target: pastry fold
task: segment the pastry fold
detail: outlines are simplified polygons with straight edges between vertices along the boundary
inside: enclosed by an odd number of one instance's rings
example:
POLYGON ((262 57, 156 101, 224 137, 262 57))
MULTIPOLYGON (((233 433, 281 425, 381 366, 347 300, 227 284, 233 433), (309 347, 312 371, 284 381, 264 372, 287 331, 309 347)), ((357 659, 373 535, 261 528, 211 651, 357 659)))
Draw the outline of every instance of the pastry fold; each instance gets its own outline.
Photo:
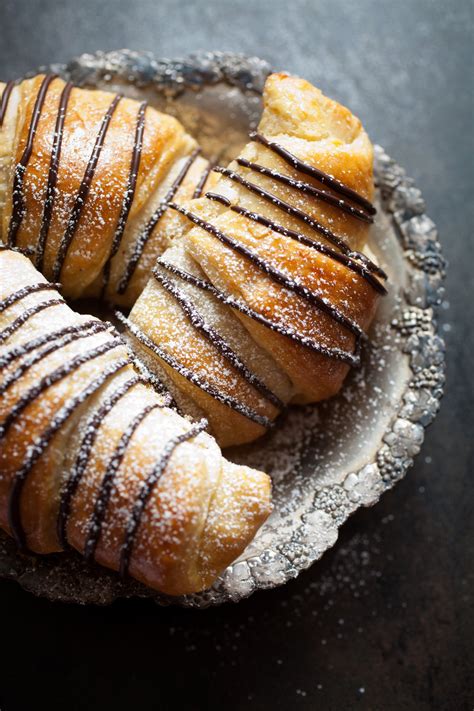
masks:
POLYGON ((225 461, 215 440, 204 431, 205 422, 192 423, 169 408, 169 395, 157 393, 143 369, 137 370, 130 351, 111 324, 73 311, 26 257, 10 250, 0 250, 0 525, 23 547, 38 553, 50 553, 71 546, 91 560, 135 578, 156 589, 172 595, 196 592, 209 586, 219 573, 241 553, 270 512, 270 481, 266 474, 225 461))
POLYGON ((77 88, 55 76, 39 75, 19 83, 0 84, 0 241, 25 251, 39 270, 49 279, 61 282, 65 297, 104 297, 111 302, 128 307, 132 305, 143 288, 156 258, 169 245, 171 236, 179 232, 182 219, 166 208, 171 199, 181 202, 199 194, 215 179, 209 176, 209 162, 200 155, 196 142, 176 119, 138 101, 102 91, 77 88))
POLYGON ((366 242, 375 211, 371 204, 373 193, 373 147, 359 120, 346 108, 328 98, 305 80, 283 74, 272 74, 265 84, 263 113, 258 129, 237 159, 226 168, 214 168, 219 180, 202 198, 169 206, 188 220, 188 228, 158 260, 154 273, 132 310, 127 325, 129 338, 150 366, 164 378, 183 410, 206 416, 219 443, 224 446, 248 442, 263 434, 286 404, 318 402, 337 393, 350 367, 358 364, 361 345, 381 294, 385 293, 384 272, 360 251, 366 242))

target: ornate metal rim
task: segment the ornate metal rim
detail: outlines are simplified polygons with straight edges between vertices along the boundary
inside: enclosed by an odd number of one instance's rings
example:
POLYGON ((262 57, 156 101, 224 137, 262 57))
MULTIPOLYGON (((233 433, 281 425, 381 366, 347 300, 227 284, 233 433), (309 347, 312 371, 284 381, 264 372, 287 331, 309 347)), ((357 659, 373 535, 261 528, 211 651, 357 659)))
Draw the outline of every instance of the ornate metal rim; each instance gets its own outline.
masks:
MULTIPOLYGON (((411 376, 375 459, 360 470, 348 473, 342 484, 327 486, 317 492, 290 540, 273 548, 266 548, 261 554, 237 561, 229 567, 209 591, 176 599, 159 595, 135 583, 123 585, 115 580, 110 600, 84 596, 77 601, 109 602, 116 597, 144 596, 154 597, 159 604, 179 604, 190 607, 203 607, 243 599, 255 591, 283 584, 307 568, 336 542, 339 527, 358 507, 371 505, 406 474, 423 442, 424 430, 435 418, 443 392, 445 363, 444 340, 439 336, 434 311, 442 299, 445 264, 435 224, 425 213, 425 204, 420 191, 400 167, 377 145, 375 151, 375 174, 384 210, 389 215, 399 236, 410 275, 399 316, 391 325, 402 337, 402 351, 408 356, 411 376), (319 547, 311 546, 317 528, 319 547)), ((260 94, 270 66, 262 60, 229 53, 200 53, 178 60, 158 60, 150 52, 121 51, 83 55, 66 65, 47 67, 81 85, 108 82, 131 83, 140 88, 152 87, 172 98, 187 90, 224 82, 243 91, 260 94)), ((39 574, 13 551, 3 536, 0 542, 1 575, 19 580, 24 587, 54 599, 68 599, 61 591, 61 577, 57 560, 39 574)), ((112 575, 102 571, 95 575, 98 586, 103 577, 112 575)))

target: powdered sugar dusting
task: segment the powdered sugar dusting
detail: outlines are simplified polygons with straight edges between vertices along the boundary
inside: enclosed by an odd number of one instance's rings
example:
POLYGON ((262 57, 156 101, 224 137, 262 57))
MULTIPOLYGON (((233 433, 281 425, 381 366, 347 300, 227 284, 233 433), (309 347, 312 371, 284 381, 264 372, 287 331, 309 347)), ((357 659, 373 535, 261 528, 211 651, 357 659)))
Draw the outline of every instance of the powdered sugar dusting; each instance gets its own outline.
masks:
MULTIPOLYGON (((436 335, 431 308, 439 297, 443 265, 434 225, 425 214, 421 195, 399 167, 378 148, 376 171, 384 203, 378 218, 378 260, 391 266, 392 291, 378 315, 375 330, 375 363, 366 349, 367 370, 355 371, 340 396, 321 408, 291 410, 270 436, 257 445, 228 455, 240 461, 268 463, 274 478, 275 513, 240 561, 230 567, 209 593, 179 600, 184 605, 203 606, 239 599, 258 589, 283 583, 309 565, 336 541, 338 527, 357 506, 374 503, 383 491, 403 476, 421 444, 424 428, 435 416, 443 384, 443 343, 436 335), (346 430, 340 434, 345 454, 335 450, 337 433, 333 428, 326 451, 319 442, 313 451, 314 441, 329 432, 334 407, 335 422, 342 423, 346 415, 346 430), (300 447, 294 440, 308 432, 308 447, 300 447), (290 464, 297 468, 294 489, 290 464), (367 416, 367 403, 376 415, 367 416), (282 434, 288 424, 292 436, 282 434)), ((121 582, 101 568, 87 568, 77 556, 18 558, 9 540, 0 540, 2 574, 21 579, 24 585, 52 598, 106 603, 118 596, 153 594, 132 581, 121 582)), ((241 90, 217 83, 210 92, 201 76, 199 91, 178 101, 173 91, 164 102, 190 125, 205 132, 204 140, 215 148, 212 116, 229 121, 229 100, 237 109, 231 111, 233 152, 244 142, 250 119, 255 118, 259 96, 244 97, 241 90)), ((152 101, 160 79, 150 82, 149 77, 157 75, 156 63, 152 68, 148 55, 116 54, 85 58, 76 65, 93 82, 117 83, 139 99, 148 95, 152 101), (140 78, 143 89, 129 83, 129 75, 140 78)), ((217 82, 226 57, 205 55, 206 72, 214 69, 217 82)), ((171 67, 178 91, 187 86, 186 75, 177 62, 171 67)), ((163 84, 169 84, 169 66, 164 62, 163 84)), ((348 555, 358 571, 364 560, 348 555)), ((232 59, 229 66, 246 64, 242 58, 232 59)), ((328 593, 337 592, 332 580, 328 580, 328 593)), ((344 571, 334 579, 344 585, 344 571)), ((197 59, 196 77, 200 65, 197 59)))

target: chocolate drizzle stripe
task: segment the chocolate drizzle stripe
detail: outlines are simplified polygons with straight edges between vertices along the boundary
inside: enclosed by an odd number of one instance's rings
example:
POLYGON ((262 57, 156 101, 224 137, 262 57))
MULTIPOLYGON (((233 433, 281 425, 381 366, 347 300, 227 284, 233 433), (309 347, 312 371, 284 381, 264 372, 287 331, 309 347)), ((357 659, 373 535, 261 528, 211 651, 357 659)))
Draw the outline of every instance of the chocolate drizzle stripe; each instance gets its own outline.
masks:
POLYGON ((238 205, 234 205, 225 197, 216 193, 209 192, 204 196, 209 199, 219 202, 227 207, 231 210, 276 232, 299 242, 342 264, 352 271, 360 275, 378 292, 382 294, 386 294, 387 290, 373 275, 364 262, 361 263, 347 255, 336 251, 319 242, 315 241, 303 234, 290 229, 259 214, 248 210, 238 205))
POLYGON ((2 128, 7 111, 10 98, 13 90, 16 84, 16 81, 10 81, 6 84, 2 94, 0 104, 0 128, 2 128))
POLYGON ((72 501, 78 488, 88 464, 91 452, 97 438, 102 422, 120 400, 137 384, 143 382, 138 376, 134 376, 123 384, 102 402, 99 406, 89 417, 85 425, 85 433, 81 440, 73 466, 61 493, 57 524, 57 535, 63 548, 68 548, 67 531, 68 522, 71 511, 72 501))
POLYGON ((234 208, 236 212, 238 208, 238 210, 244 210, 237 205, 233 206, 230 200, 226 197, 220 194, 212 192, 208 192, 204 195, 207 199, 215 201, 230 209, 234 208))
POLYGON ((373 217, 362 210, 326 191, 315 187, 311 184, 296 179, 269 168, 242 158, 237 158, 236 161, 240 166, 259 173, 276 181, 289 186, 323 201, 339 209, 364 222, 373 223, 373 217))
POLYGON ((206 323, 201 314, 176 286, 162 274, 154 268, 153 273, 154 278, 173 296, 189 319, 191 323, 215 348, 232 366, 245 380, 278 409, 283 409, 284 403, 266 385, 259 377, 250 371, 231 347, 213 327, 206 323))
POLYGON ((56 414, 47 428, 29 449, 27 457, 16 475, 10 492, 8 512, 9 524, 14 538, 19 548, 24 550, 26 543, 26 538, 21 519, 21 495, 28 476, 35 464, 47 448, 54 436, 63 425, 84 402, 104 385, 109 378, 129 363, 127 359, 122 359, 108 368, 95 379, 56 414))
POLYGON ((14 372, 10 373, 0 384, 0 396, 2 396, 11 385, 19 380, 29 369, 49 355, 65 347, 71 343, 84 338, 88 338, 96 335, 96 332, 86 328, 79 328, 65 335, 60 339, 49 342, 44 350, 38 351, 29 358, 22 362, 14 372))
POLYGON ((117 226, 114 236, 109 256, 104 266, 104 289, 109 282, 110 274, 111 262, 119 249, 123 236, 132 205, 134 199, 140 165, 143 146, 143 139, 145 127, 145 119, 147 102, 142 102, 139 107, 136 124, 135 136, 127 185, 117 226))
POLYGON ((0 302, 0 313, 15 303, 30 295, 31 294, 43 291, 54 290, 58 289, 61 285, 56 283, 51 283, 45 282, 36 284, 28 285, 11 294, 0 302))
POLYGON ((132 420, 122 435, 116 448, 111 458, 108 463, 104 476, 101 483, 91 519, 83 553, 86 561, 90 562, 94 560, 96 548, 100 538, 103 523, 106 513, 116 475, 123 460, 131 440, 136 431, 148 414, 157 409, 160 405, 152 404, 141 410, 132 420))
POLYGON ((260 425, 265 428, 270 428, 273 424, 269 418, 259 414, 249 407, 231 396, 220 392, 213 385, 199 377, 198 375, 185 366, 180 363, 172 356, 155 343, 142 331, 130 321, 120 312, 116 311, 115 314, 117 318, 130 332, 136 339, 181 376, 212 397, 250 420, 260 425))
POLYGON ((314 178, 323 184, 330 186, 336 193, 343 195, 362 207, 370 216, 376 214, 376 210, 371 202, 349 187, 337 179, 330 175, 297 158, 294 154, 275 142, 269 140, 262 135, 253 131, 250 135, 251 140, 258 142, 270 149, 282 158, 286 162, 301 172, 314 178))
POLYGON ((170 203, 170 208, 177 210, 195 224, 215 237, 231 249, 245 257, 254 264, 264 273, 273 280, 299 296, 323 312, 359 338, 364 334, 359 326, 351 319, 347 317, 336 307, 330 303, 326 299, 311 291, 267 262, 246 246, 220 230, 211 223, 205 221, 186 209, 174 203, 170 203))
POLYGON ((85 353, 80 354, 41 379, 39 383, 31 388, 18 400, 5 419, 0 425, 0 441, 5 437, 9 429, 18 416, 39 396, 47 389, 69 375, 84 364, 106 353, 111 350, 123 345, 122 340, 118 338, 105 343, 85 353))
POLYGON ((177 407, 171 394, 167 390, 164 384, 147 366, 140 358, 135 355, 130 348, 130 352, 132 357, 132 364, 141 375, 145 383, 151 385, 157 394, 163 398, 163 406, 176 408, 177 407))
POLYGON ((288 214, 302 221, 312 229, 321 234, 333 244, 337 246, 343 253, 347 255, 351 254, 351 250, 344 240, 323 225, 317 220, 298 208, 282 200, 258 185, 247 180, 237 173, 229 169, 216 166, 213 170, 223 175, 233 181, 241 185, 251 192, 257 195, 288 214))
POLYGON ((19 162, 15 167, 13 183, 12 203, 12 213, 9 225, 8 236, 8 245, 15 246, 18 232, 25 212, 23 192, 22 192, 25 173, 32 154, 34 142, 45 99, 50 85, 57 75, 46 75, 43 79, 35 101, 29 128, 28 135, 25 147, 19 162))
POLYGON ((209 292, 218 300, 248 317, 260 323, 271 330, 307 348, 312 351, 334 359, 347 363, 352 366, 356 366, 360 364, 360 358, 355 355, 337 348, 331 348, 317 342, 270 320, 261 314, 253 310, 230 295, 226 294, 218 289, 212 284, 167 262, 162 258, 157 261, 161 266, 169 271, 176 276, 201 289, 209 292))
MULTIPOLYGON (((383 269, 373 262, 364 254, 350 249, 344 241, 306 213, 273 195, 259 186, 248 181, 238 174, 228 169, 216 167, 214 170, 237 182, 254 193, 275 205, 288 214, 298 218, 322 234, 330 241, 341 249, 342 254, 349 259, 359 260, 363 265, 366 272, 373 273, 385 279, 387 276, 383 269)), ((292 230, 287 230, 295 234, 299 234, 292 230)), ((215 193, 207 193, 207 195, 215 195, 215 193)), ((221 198, 222 204, 226 204, 221 198)), ((239 206, 235 206, 242 210, 239 206)))
POLYGON ((52 340, 55 340, 70 333, 74 333, 84 330, 89 330, 93 333, 101 332, 110 328, 111 324, 98 321, 94 319, 80 324, 75 324, 53 332, 49 332, 27 342, 13 347, 2 356, 0 356, 0 368, 4 368, 16 359, 22 357, 39 348, 52 340))
POLYGON ((56 122, 52 149, 46 191, 44 206, 40 230, 36 248, 35 267, 41 271, 43 267, 44 253, 48 234, 51 222, 53 211, 62 145, 65 119, 70 95, 73 88, 72 83, 68 82, 64 87, 61 94, 56 122))
POLYGON ((207 166, 203 172, 196 186, 195 190, 193 194, 193 199, 197 199, 201 197, 205 184, 214 165, 209 161, 207 166))
POLYGON ((200 148, 196 148, 185 162, 176 178, 171 185, 163 200, 153 214, 138 237, 134 246, 133 252, 118 286, 118 294, 124 294, 140 260, 147 244, 156 226, 168 207, 170 202, 174 197, 185 178, 194 161, 200 152, 200 148))
POLYGON ((53 279, 58 280, 69 248, 79 224, 80 218, 88 197, 92 183, 108 129, 115 111, 121 99, 121 95, 117 95, 110 104, 104 116, 88 163, 66 227, 66 229, 59 246, 53 270, 53 279))
POLYGON ((43 311, 57 305, 65 305, 64 299, 55 299, 53 300, 47 301, 37 304, 26 310, 7 327, 0 332, 0 344, 11 336, 15 332, 24 325, 26 321, 43 311))
POLYGON ((121 550, 119 570, 121 576, 124 577, 127 575, 136 535, 138 530, 143 512, 148 501, 154 489, 158 482, 164 474, 171 457, 179 445, 199 435, 207 426, 208 422, 204 419, 190 428, 189 430, 173 438, 166 444, 162 453, 158 461, 152 471, 142 483, 140 490, 129 519, 126 529, 124 542, 121 550))

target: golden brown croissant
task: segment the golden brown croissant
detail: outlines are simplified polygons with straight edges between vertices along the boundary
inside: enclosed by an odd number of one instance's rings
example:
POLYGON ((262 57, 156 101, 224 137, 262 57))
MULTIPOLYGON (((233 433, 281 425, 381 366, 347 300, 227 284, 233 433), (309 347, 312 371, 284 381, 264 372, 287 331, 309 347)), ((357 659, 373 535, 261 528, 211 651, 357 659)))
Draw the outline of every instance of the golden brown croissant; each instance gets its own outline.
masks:
POLYGON ((132 305, 145 284, 156 258, 167 247, 179 218, 165 207, 171 199, 181 201, 198 195, 214 178, 209 178, 209 162, 200 156, 197 144, 176 119, 137 101, 104 92, 77 88, 57 77, 40 75, 17 84, 0 84, 0 240, 12 247, 22 248, 46 277, 61 282, 63 295, 73 298, 104 295, 111 302, 128 306, 132 305))
POLYGON ((358 118, 305 81, 282 73, 269 76, 264 93, 264 109, 259 128, 240 155, 227 169, 215 168, 221 179, 204 198, 170 206, 189 220, 189 231, 165 252, 126 323, 132 341, 150 366, 163 376, 181 407, 194 415, 205 414, 221 446, 249 441, 263 434, 287 402, 309 403, 329 397, 338 391, 351 365, 358 364, 360 342, 374 314, 379 295, 384 293, 384 272, 359 251, 366 241, 375 210, 370 203, 373 193, 372 146, 358 118))
POLYGON ((4 249, 0 251, 0 525, 22 545, 42 554, 57 551, 68 545, 109 568, 130 574, 150 586, 170 594, 190 593, 207 587, 227 564, 239 555, 269 513, 270 482, 265 474, 224 461, 216 442, 203 431, 205 423, 193 424, 167 407, 167 396, 157 394, 132 365, 129 350, 110 324, 73 312, 58 294, 55 284, 49 284, 23 255, 4 249))

